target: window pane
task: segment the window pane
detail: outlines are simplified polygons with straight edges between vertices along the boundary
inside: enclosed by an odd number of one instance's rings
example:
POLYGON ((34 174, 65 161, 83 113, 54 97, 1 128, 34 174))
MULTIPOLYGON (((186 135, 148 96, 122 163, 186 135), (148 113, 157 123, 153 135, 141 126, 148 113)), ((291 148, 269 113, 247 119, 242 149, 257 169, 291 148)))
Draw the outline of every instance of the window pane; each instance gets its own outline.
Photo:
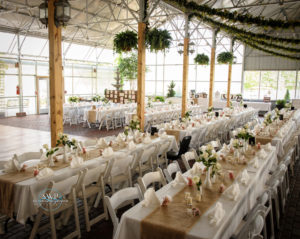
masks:
POLYGON ((26 96, 35 96, 36 87, 35 86, 35 77, 33 76, 24 76, 22 77, 23 89, 23 95, 26 96))
POLYGON ((284 99, 287 90, 289 90, 290 98, 291 99, 293 99, 295 96, 296 77, 296 71, 280 71, 279 74, 278 91, 277 95, 277 99, 284 99))
POLYGON ((197 82, 196 88, 197 86, 196 91, 197 93, 201 93, 204 92, 208 94, 209 90, 209 82, 197 82))
POLYGON ((155 95, 155 81, 146 81, 145 84, 145 92, 146 96, 150 96, 155 95))
POLYGON ((197 79, 195 80, 200 81, 209 81, 209 78, 210 70, 209 66, 197 66, 197 79))
POLYGON ((278 72, 276 71, 262 71, 261 74, 260 94, 259 98, 263 100, 264 96, 268 96, 272 98, 270 99, 276 99, 277 81, 278 76, 278 72))
POLYGON ((228 65, 226 64, 227 65, 223 64, 225 65, 216 65, 215 72, 215 82, 222 81, 227 81, 228 79, 228 65))
POLYGON ((170 66, 166 65, 165 68, 165 81, 182 81, 182 69, 183 71, 182 65, 174 66, 170 66))
POLYGON ((74 94, 92 94, 92 79, 90 78, 74 78, 74 94))
POLYGON ((244 88, 243 97, 246 99, 258 99, 259 89, 259 82, 260 72, 258 71, 245 71, 244 88))

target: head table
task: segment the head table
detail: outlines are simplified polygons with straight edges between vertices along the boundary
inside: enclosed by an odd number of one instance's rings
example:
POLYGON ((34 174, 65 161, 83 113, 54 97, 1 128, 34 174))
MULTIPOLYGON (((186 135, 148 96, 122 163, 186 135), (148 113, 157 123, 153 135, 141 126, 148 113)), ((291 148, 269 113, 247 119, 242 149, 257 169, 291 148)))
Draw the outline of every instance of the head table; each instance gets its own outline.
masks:
MULTIPOLYGON (((193 217, 184 210, 178 212, 174 219, 173 211, 169 211, 168 207, 172 208, 172 201, 165 207, 160 206, 152 207, 143 207, 143 201, 127 211, 123 214, 118 228, 115 235, 114 239, 125 239, 129 238, 134 239, 144 238, 165 239, 172 237, 171 238, 201 239, 224 238, 229 238, 234 232, 242 219, 250 210, 255 205, 257 197, 264 191, 264 186, 269 174, 268 174, 272 166, 277 164, 277 157, 275 148, 271 146, 271 150, 266 150, 267 153, 265 157, 259 160, 260 166, 256 169, 251 163, 245 166, 250 177, 247 185, 240 182, 240 175, 237 175, 232 184, 238 184, 240 189, 239 195, 236 201, 229 199, 226 195, 226 188, 223 194, 219 193, 217 200, 202 214, 195 220, 193 224, 186 225, 185 222, 189 221, 189 217, 193 217), (215 226, 210 224, 208 216, 213 208, 217 203, 221 203, 225 212, 224 216, 219 225, 215 226), (161 211, 166 221, 160 222, 151 221, 152 214, 161 211), (148 228, 154 229, 150 232, 148 228), (174 220, 174 225, 170 220, 174 220)), ((172 182, 157 191, 156 193, 161 202, 167 194, 175 199, 182 190, 190 186, 178 185, 173 187, 172 182)), ((207 204, 210 197, 204 193, 203 200, 207 204)), ((191 176, 190 171, 187 171, 183 176, 191 176)))
MULTIPOLYGON (((47 188, 49 182, 53 181, 57 181, 69 178, 74 181, 76 179, 70 177, 77 174, 81 170, 85 168, 91 169, 96 167, 109 159, 102 156, 99 157, 99 149, 95 148, 94 149, 90 148, 91 152, 93 150, 98 152, 98 156, 84 161, 84 163, 79 167, 75 168, 71 168, 69 164, 57 163, 59 166, 54 167, 54 175, 43 179, 37 180, 33 175, 33 173, 23 172, 19 172, 6 174, 5 172, 0 172, 0 193, 3 195, 8 195, 8 192, 4 191, 7 185, 13 185, 13 193, 10 195, 13 195, 13 211, 16 216, 16 220, 20 223, 25 224, 26 220, 30 217, 34 215, 38 212, 38 206, 37 201, 40 193, 47 188), (16 177, 27 178, 27 179, 20 181, 11 179, 16 177)), ((165 138, 155 137, 151 142, 147 144, 143 143, 137 144, 135 149, 130 150, 127 148, 121 148, 115 151, 113 157, 121 157, 120 159, 121 161, 122 156, 130 154, 166 140, 165 138)), ((178 147, 175 138, 172 136, 168 136, 167 139, 169 139, 171 142, 169 149, 170 150, 178 151, 178 147)), ((70 181, 70 184, 74 183, 70 181)), ((124 170, 119 168, 117 169, 124 170)))

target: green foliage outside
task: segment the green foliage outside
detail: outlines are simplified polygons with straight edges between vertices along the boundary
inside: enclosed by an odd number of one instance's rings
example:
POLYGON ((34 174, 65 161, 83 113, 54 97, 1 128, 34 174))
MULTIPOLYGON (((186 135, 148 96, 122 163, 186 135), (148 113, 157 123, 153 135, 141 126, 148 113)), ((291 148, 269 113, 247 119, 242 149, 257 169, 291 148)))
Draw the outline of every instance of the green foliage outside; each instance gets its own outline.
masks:
POLYGON ((168 86, 168 90, 167 97, 173 97, 177 94, 176 93, 174 89, 176 85, 174 81, 171 81, 170 85, 168 86))

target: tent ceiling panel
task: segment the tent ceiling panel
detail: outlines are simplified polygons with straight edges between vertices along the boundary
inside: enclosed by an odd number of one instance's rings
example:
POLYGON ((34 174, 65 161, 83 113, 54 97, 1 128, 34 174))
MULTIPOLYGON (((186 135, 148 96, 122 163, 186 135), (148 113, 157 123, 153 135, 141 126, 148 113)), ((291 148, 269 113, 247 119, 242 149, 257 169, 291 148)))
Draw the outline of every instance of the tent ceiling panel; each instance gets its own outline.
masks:
MULTIPOLYGON (((138 5, 138 0, 69 0, 71 7, 72 17, 67 27, 63 29, 63 41, 107 48, 111 49, 113 46, 113 38, 115 34, 127 29, 137 31, 138 5)), ((0 0, 0 31, 12 32, 15 33, 19 32, 24 35, 47 38, 48 30, 38 21, 38 7, 42 1, 38 0, 0 0)), ((285 20, 299 20, 300 16, 300 1, 292 0, 280 1, 282 0, 193 0, 200 4, 206 4, 214 8, 219 8, 231 10, 236 10, 242 13, 249 13, 255 16, 262 16, 285 20)), ((150 20, 150 26, 154 26, 159 27, 165 24, 164 28, 177 31, 175 40, 179 40, 183 39, 184 25, 183 19, 175 17, 183 13, 173 7, 165 3, 161 0, 151 15, 150 20)), ((203 38, 211 38, 211 31, 204 31, 210 27, 196 22, 190 28, 197 28, 203 38)), ((300 29, 295 30, 271 31, 267 32, 276 35, 285 35, 299 38, 300 29)), ((149 0, 149 10, 156 4, 156 0, 149 0)), ((251 28, 257 31, 262 29, 251 28)))

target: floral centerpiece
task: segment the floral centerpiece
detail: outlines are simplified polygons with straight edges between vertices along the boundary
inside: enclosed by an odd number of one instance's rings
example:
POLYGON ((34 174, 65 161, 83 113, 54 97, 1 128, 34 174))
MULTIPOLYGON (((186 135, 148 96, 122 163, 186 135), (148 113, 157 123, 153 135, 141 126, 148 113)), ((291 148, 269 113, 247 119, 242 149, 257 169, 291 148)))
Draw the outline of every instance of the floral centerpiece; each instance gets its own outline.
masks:
POLYGON ((124 128, 124 133, 127 137, 128 136, 130 129, 132 132, 136 130, 141 131, 139 118, 137 117, 139 116, 135 115, 132 118, 132 119, 129 124, 129 125, 124 128))
POLYGON ((211 107, 208 107, 208 112, 212 112, 214 110, 213 106, 209 106, 211 107))
POLYGON ((267 114, 264 118, 264 122, 263 123, 267 126, 271 124, 273 122, 271 113, 270 112, 268 113, 267 114))
POLYGON ((72 103, 76 103, 80 101, 79 98, 80 97, 74 96, 70 96, 68 99, 69 102, 72 103))
POLYGON ((238 139, 242 139, 246 141, 244 142, 248 142, 249 138, 253 137, 253 136, 250 130, 249 131, 249 126, 247 124, 239 131, 238 132, 236 136, 234 136, 238 139))
POLYGON ((52 156, 57 150, 58 152, 58 148, 48 148, 50 147, 46 144, 44 144, 43 147, 46 151, 46 157, 48 158, 49 162, 49 166, 54 166, 54 162, 52 156))
POLYGON ((204 182, 204 187, 209 188, 211 188, 212 184, 210 178, 210 177, 215 175, 216 171, 211 175, 212 167, 215 171, 216 170, 219 168, 219 164, 217 167, 217 162, 218 156, 213 147, 211 144, 209 144, 205 146, 201 146, 199 153, 200 153, 198 161, 202 162, 206 168, 206 178, 204 182))
POLYGON ((190 115, 191 117, 191 111, 187 111, 182 119, 183 122, 186 122, 191 120, 190 115))
POLYGON ((61 133, 59 133, 59 139, 57 141, 56 146, 63 146, 64 154, 64 162, 67 162, 66 147, 67 146, 71 149, 77 149, 77 141, 74 139, 70 140, 68 136, 68 135, 61 133))

